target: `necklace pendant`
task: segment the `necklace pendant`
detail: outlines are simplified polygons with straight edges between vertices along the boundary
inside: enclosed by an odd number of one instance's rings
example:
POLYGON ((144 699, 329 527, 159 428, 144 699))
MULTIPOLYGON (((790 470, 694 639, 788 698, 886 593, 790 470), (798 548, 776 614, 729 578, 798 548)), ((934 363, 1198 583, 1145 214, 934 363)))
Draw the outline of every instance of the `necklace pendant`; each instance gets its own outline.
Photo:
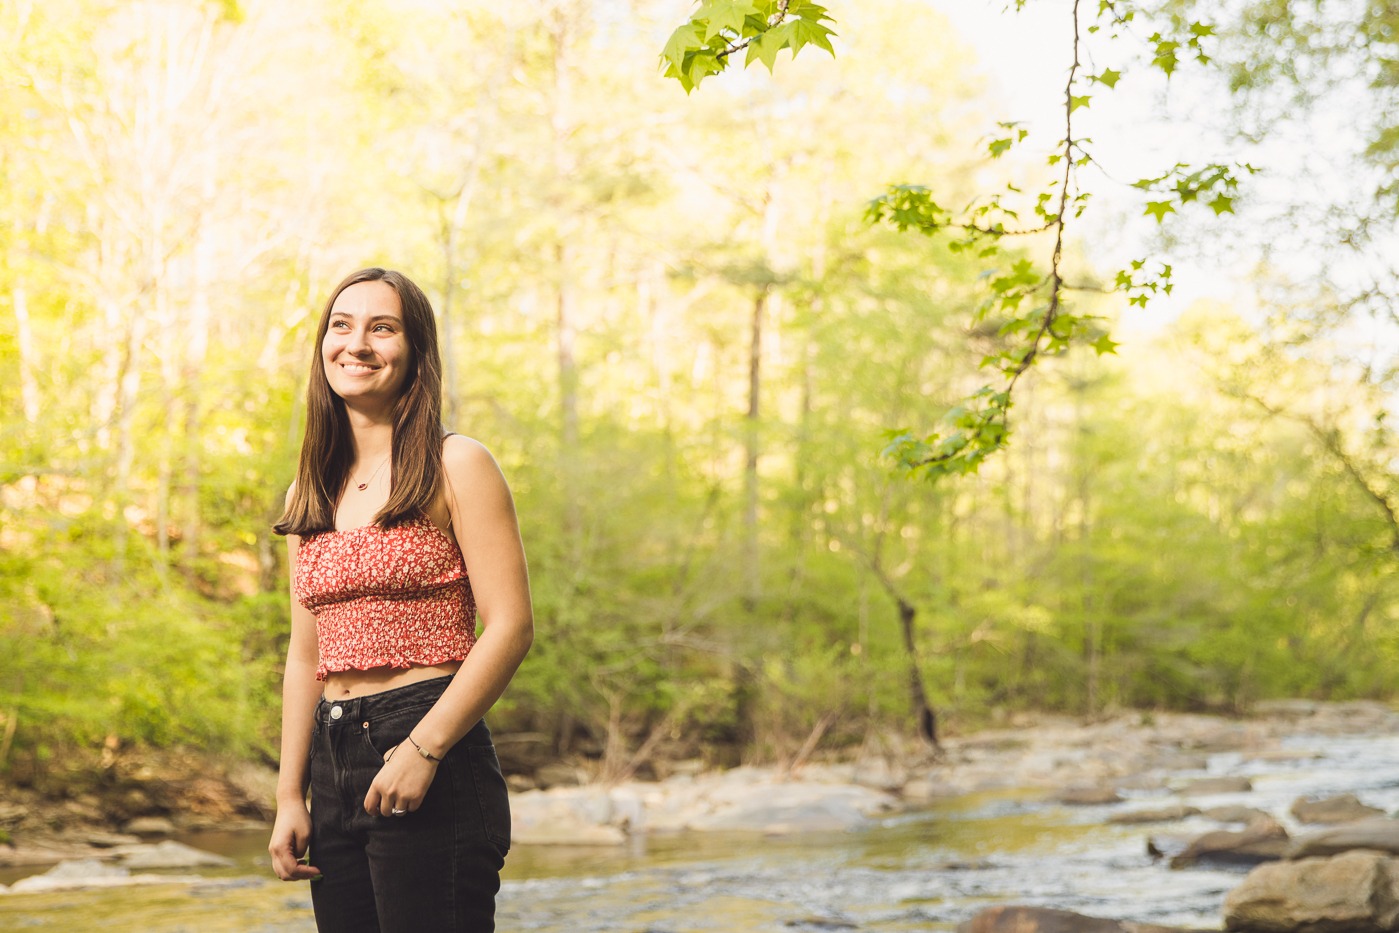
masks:
POLYGON ((367 488, 368 482, 357 484, 357 489, 361 491, 365 490, 367 488))

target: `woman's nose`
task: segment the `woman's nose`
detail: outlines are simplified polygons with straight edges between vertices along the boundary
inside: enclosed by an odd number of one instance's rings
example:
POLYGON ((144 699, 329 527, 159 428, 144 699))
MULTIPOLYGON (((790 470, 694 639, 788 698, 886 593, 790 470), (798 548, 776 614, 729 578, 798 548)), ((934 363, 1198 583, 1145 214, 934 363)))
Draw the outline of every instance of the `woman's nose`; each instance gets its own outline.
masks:
POLYGON ((354 329, 350 335, 347 345, 347 351, 355 355, 361 355, 369 351, 368 333, 363 329, 354 329))

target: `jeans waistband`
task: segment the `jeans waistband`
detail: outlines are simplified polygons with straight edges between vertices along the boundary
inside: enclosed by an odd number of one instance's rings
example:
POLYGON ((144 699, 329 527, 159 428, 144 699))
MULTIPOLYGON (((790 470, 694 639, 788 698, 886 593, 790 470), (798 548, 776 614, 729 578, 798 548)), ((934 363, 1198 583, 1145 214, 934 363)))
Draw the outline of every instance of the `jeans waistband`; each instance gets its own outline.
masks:
POLYGON ((316 707, 316 719, 327 723, 346 722, 373 719, 402 709, 431 704, 439 698, 450 683, 453 675, 446 675, 372 694, 347 699, 331 700, 322 696, 316 707))

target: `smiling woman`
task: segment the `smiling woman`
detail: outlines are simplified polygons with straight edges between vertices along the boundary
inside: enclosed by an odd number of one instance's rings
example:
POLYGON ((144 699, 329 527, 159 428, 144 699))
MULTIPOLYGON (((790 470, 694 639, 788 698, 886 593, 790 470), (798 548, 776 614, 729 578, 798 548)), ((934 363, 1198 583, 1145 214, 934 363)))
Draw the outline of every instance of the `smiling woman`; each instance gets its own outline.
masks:
POLYGON ((332 390, 343 399, 353 397, 363 399, 375 396, 391 401, 397 397, 412 358, 404 336, 404 325, 397 291, 382 280, 357 282, 343 290, 336 298, 321 347, 325 372, 332 390))
POLYGON ((297 474, 276 532, 287 535, 292 581, 292 623, 283 686, 282 743, 276 820, 269 846, 276 874, 284 880, 310 880, 318 928, 339 931, 492 930, 500 870, 511 840, 507 793, 483 715, 502 693, 532 643, 533 626, 526 566, 510 492, 493 457, 479 442, 445 432, 441 424, 441 371, 433 309, 420 289, 400 273, 374 268, 354 273, 337 287, 321 315, 307 393, 307 424, 297 474))

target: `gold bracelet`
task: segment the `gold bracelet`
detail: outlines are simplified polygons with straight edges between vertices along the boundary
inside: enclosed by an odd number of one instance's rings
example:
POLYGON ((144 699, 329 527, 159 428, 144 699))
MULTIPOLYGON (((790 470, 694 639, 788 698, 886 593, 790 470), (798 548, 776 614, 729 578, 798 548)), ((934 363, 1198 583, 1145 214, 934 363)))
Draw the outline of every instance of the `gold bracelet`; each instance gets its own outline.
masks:
POLYGON ((410 734, 406 738, 415 748, 420 756, 429 761, 440 763, 442 759, 433 755, 416 742, 410 734))

